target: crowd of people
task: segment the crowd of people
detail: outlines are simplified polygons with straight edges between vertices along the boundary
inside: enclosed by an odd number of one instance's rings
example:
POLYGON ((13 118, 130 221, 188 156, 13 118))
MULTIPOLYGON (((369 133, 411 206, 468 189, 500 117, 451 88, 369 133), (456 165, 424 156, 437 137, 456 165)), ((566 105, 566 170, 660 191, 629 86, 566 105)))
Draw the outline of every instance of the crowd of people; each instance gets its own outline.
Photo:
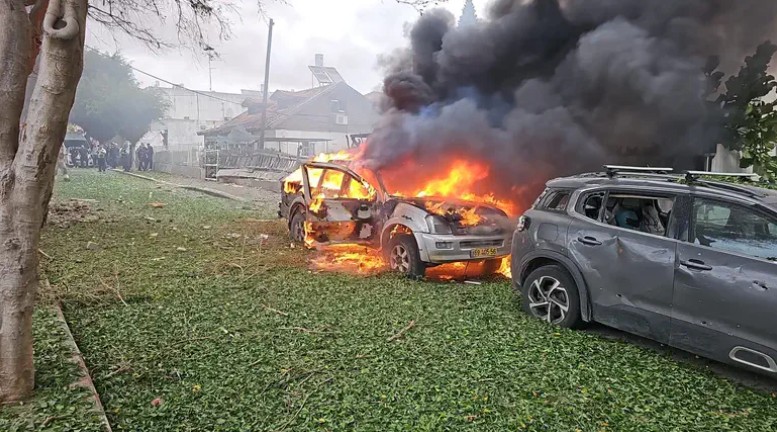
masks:
MULTIPOLYGON (((133 163, 131 144, 127 142, 120 146, 114 142, 107 144, 100 143, 96 140, 92 139, 76 145, 63 145, 57 161, 57 171, 65 180, 69 180, 68 167, 79 167, 84 168, 97 167, 100 172, 105 172, 108 168, 115 169, 121 168, 125 171, 131 171, 133 163)), ((135 163, 138 170, 143 171, 153 170, 154 149, 149 143, 140 143, 135 151, 135 163)))
MULTIPOLYGON (((129 172, 132 168, 133 162, 131 144, 127 141, 121 146, 114 142, 107 144, 100 143, 96 140, 91 140, 79 145, 63 146, 60 158, 61 169, 66 171, 66 167, 97 167, 100 172, 105 172, 108 168, 115 169, 119 168, 129 172)), ((153 169, 154 150, 150 143, 140 143, 135 150, 134 164, 139 171, 147 171, 153 169)))

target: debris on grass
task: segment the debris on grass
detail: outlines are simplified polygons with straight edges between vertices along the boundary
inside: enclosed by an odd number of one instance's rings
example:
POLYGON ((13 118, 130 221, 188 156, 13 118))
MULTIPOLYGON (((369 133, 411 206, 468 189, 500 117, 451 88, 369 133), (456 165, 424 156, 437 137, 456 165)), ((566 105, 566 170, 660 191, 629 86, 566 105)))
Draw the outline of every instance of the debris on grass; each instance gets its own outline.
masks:
POLYGON ((282 316, 287 317, 290 315, 287 313, 271 307, 265 304, 261 304, 261 305, 264 309, 268 311, 276 314, 282 316))
POLYGON ((88 242, 87 243, 86 248, 87 250, 96 251, 100 250, 101 248, 97 243, 90 241, 88 242))
POLYGON ((61 228, 67 228, 76 223, 93 222, 100 220, 99 216, 93 213, 93 206, 97 204, 97 200, 78 199, 71 199, 71 200, 60 202, 53 202, 49 205, 49 209, 47 217, 47 223, 61 228))
POLYGON ((387 339, 387 342, 392 342, 397 340, 403 337, 407 331, 408 331, 415 327, 416 323, 416 321, 415 320, 411 320, 406 327, 405 327, 399 332, 392 336, 387 339))
POLYGON ((148 205, 153 208, 160 209, 160 208, 164 208, 166 205, 165 203, 159 202, 150 202, 148 205))

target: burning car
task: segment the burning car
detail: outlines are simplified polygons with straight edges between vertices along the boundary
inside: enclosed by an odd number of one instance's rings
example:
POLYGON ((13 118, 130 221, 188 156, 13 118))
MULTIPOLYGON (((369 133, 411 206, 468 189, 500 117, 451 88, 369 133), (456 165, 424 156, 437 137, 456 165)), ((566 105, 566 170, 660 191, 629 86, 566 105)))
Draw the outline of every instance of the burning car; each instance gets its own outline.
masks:
POLYGON ((283 179, 279 216, 287 220, 291 237, 294 241, 303 242, 309 247, 342 243, 365 245, 381 250, 391 270, 418 277, 423 276, 427 267, 454 262, 483 262, 482 273, 490 274, 498 271, 504 258, 510 254, 511 230, 506 212, 486 203, 447 197, 427 196, 405 196, 395 193, 389 193, 380 172, 351 161, 333 160, 326 162, 311 162, 303 164, 298 170, 283 179))

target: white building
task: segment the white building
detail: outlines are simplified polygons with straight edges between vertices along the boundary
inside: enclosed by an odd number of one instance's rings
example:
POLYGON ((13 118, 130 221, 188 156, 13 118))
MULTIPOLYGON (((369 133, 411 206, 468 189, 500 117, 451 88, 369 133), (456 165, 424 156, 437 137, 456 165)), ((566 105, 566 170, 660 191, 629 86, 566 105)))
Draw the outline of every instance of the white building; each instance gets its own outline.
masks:
POLYGON ((241 93, 230 93, 190 90, 182 86, 164 87, 157 86, 158 90, 166 96, 169 104, 164 118, 150 126, 150 131, 140 141, 144 143, 149 143, 159 150, 179 151, 197 149, 203 145, 203 136, 197 134, 203 131, 217 127, 246 111, 243 103, 248 99, 261 99, 261 91, 241 90, 241 93), (164 133, 167 133, 167 145, 165 145, 164 133))

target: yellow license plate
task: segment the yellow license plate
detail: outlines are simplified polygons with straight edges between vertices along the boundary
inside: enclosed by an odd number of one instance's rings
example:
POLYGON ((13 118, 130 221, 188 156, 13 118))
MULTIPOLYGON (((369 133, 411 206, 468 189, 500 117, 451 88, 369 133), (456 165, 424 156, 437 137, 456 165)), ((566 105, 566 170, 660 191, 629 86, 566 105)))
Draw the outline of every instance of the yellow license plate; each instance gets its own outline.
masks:
POLYGON ((497 255, 497 248, 479 248, 477 249, 473 249, 471 252, 471 257, 474 258, 482 258, 493 257, 497 255))

